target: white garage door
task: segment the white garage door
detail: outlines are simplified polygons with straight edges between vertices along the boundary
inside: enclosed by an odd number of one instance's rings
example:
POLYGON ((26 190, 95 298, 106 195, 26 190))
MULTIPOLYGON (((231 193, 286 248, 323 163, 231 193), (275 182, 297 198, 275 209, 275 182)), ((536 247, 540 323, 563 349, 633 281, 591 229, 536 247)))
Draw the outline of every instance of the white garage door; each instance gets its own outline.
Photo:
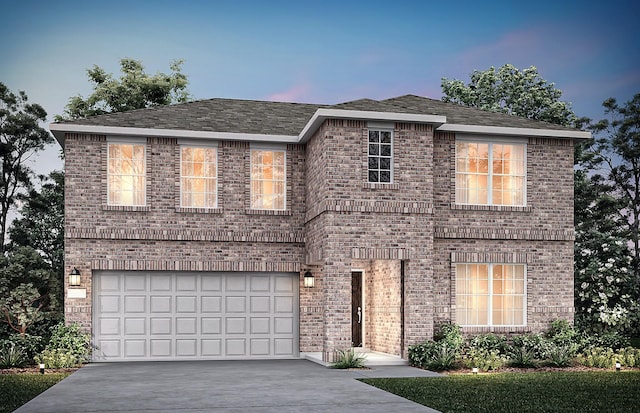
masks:
POLYGON ((296 274, 284 273, 236 273, 96 272, 93 282, 93 329, 95 346, 94 361, 147 360, 234 359, 255 358, 298 358, 298 281, 296 274))

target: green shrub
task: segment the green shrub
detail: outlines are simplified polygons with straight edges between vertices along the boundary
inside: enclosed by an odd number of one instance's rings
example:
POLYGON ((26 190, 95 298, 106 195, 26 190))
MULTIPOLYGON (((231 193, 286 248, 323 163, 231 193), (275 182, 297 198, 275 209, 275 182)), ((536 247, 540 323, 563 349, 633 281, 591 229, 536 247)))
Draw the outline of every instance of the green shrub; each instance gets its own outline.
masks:
POLYGON ((437 371, 450 369, 455 367, 455 363, 459 355, 459 350, 445 341, 441 342, 428 341, 426 342, 409 347, 409 357, 411 365, 422 368, 437 371))
POLYGON ((467 348, 471 349, 480 350, 496 350, 501 353, 505 353, 508 346, 507 338, 503 335, 499 335, 491 333, 485 333, 469 338, 467 344, 467 348))
POLYGON ((46 347, 49 350, 59 350, 63 352, 69 353, 75 357, 79 363, 86 362, 89 358, 91 349, 90 344, 90 335, 81 331, 79 326, 75 323, 66 326, 64 323, 60 323, 54 327, 50 340, 46 347))
POLYGON ((629 367, 640 367, 640 349, 635 348, 630 346, 625 348, 618 351, 616 355, 616 359, 624 366, 629 367))
POLYGON ((583 339, 582 346, 583 349, 598 347, 605 348, 610 348, 615 350, 627 348, 630 344, 630 340, 626 337, 617 332, 611 332, 609 333, 603 333, 597 334, 585 335, 583 339))
POLYGON ((5 369, 3 368, 22 367, 26 362, 27 358, 25 357, 25 353, 22 348, 21 348, 13 342, 9 340, 0 340, 0 368, 5 369))
POLYGON ((579 333, 567 320, 561 319, 553 321, 550 329, 545 333, 545 337, 551 342, 557 345, 565 346, 574 344, 578 344, 582 341, 579 333))
POLYGON ((507 346, 505 352, 509 357, 511 365, 519 367, 535 367, 537 361, 544 359, 550 344, 541 334, 527 334, 523 335, 512 336, 511 345, 507 346))
POLYGON ((338 354, 337 358, 335 362, 331 364, 331 368, 342 369, 357 368, 361 368, 365 367, 366 354, 360 353, 356 353, 354 349, 352 348, 345 350, 338 350, 338 354))
POLYGON ((463 357, 464 364, 469 368, 477 367, 479 370, 484 371, 495 370, 505 365, 508 361, 506 357, 500 353, 500 351, 496 349, 489 350, 482 348, 470 348, 463 357))
POLYGON ((546 355, 547 355, 547 359, 550 365, 557 367, 566 367, 571 366, 578 350, 578 344, 559 344, 551 343, 548 348, 546 355))
POLYGON ((61 349, 45 349, 44 351, 35 357, 35 361, 40 364, 45 364, 45 368, 67 368, 74 367, 80 364, 80 360, 71 352, 67 350, 61 349))
POLYGON ((26 360, 32 360, 35 355, 41 352, 44 348, 44 342, 43 337, 26 334, 22 335, 18 334, 12 334, 8 339, 8 341, 12 342, 19 348, 23 351, 26 360))
POLYGON ((440 326, 439 331, 434 334, 434 341, 446 343, 448 348, 459 349, 461 348, 464 342, 464 338, 461 331, 461 327, 456 324, 444 324, 440 326))
POLYGON ((616 355, 612 349, 608 348, 594 347, 595 348, 586 349, 582 354, 578 356, 577 360, 581 364, 588 367, 603 368, 611 368, 615 366, 616 360, 616 355))

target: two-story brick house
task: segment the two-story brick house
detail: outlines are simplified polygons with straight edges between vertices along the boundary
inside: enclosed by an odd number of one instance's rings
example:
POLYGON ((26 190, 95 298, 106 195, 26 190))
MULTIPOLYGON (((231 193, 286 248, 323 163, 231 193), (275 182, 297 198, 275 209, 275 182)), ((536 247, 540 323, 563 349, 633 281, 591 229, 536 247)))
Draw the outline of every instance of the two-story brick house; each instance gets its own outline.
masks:
POLYGON ((65 315, 68 322, 78 322, 92 332, 95 360, 152 360, 254 358, 293 358, 316 351, 326 355, 353 345, 406 358, 408 346, 432 337, 435 325, 455 321, 469 331, 519 332, 544 330, 555 318, 573 319, 573 148, 575 140, 590 137, 586 132, 409 95, 380 101, 366 99, 335 105, 322 105, 217 99, 98 116, 71 122, 51 124, 51 129, 64 148, 66 173, 65 220, 65 315), (68 283, 77 269, 79 282, 68 283))

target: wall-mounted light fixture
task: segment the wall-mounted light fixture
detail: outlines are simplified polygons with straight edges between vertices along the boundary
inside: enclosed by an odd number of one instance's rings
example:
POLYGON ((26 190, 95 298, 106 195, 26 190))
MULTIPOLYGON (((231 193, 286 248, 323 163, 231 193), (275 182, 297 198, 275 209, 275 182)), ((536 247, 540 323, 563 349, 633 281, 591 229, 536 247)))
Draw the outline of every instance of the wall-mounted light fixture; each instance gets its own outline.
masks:
POLYGON ((315 285, 315 279, 313 275, 310 271, 307 270, 304 275, 304 287, 307 288, 313 288, 315 285))
POLYGON ((75 287, 80 286, 80 272, 75 266, 69 275, 69 285, 75 287))

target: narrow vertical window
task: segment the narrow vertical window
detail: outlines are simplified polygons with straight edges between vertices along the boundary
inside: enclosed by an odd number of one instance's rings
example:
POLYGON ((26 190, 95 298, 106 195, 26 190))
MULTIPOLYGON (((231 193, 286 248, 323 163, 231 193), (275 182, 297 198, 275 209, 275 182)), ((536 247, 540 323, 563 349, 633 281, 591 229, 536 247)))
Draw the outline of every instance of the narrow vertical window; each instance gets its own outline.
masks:
POLYGON ((392 183, 392 132, 383 130, 369 130, 368 149, 368 181, 375 183, 392 183))
POLYGON ((521 206, 525 205, 525 185, 526 181, 525 164, 525 144, 507 144, 472 142, 456 142, 456 185, 455 189, 456 203, 465 204, 488 205, 508 205, 521 206))
POLYGON ((217 152, 216 148, 206 147, 201 147, 181 146, 181 206, 188 208, 217 208, 217 152))
POLYGON ((144 206, 146 202, 146 175, 145 144, 108 143, 108 205, 137 206, 144 206))
POLYGON ((456 320, 458 324, 465 326, 520 326, 525 325, 526 300, 525 295, 525 266, 521 264, 456 264, 456 320))
POLYGON ((252 209, 283 210, 286 208, 286 180, 285 151, 275 150, 251 149, 251 187, 250 204, 252 209))

